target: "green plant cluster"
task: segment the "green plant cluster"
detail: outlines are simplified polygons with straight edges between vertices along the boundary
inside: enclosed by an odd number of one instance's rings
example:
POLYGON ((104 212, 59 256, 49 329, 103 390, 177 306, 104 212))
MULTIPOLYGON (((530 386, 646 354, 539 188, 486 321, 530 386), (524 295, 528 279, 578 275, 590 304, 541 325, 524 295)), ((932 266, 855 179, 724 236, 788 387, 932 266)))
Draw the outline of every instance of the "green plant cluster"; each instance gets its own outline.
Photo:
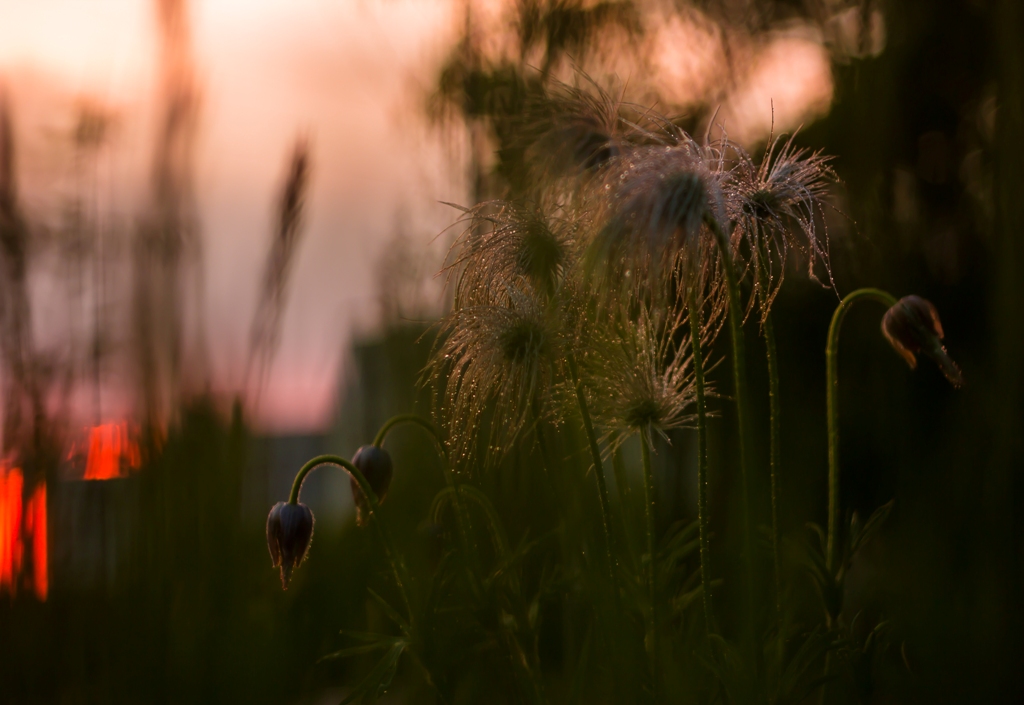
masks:
MULTIPOLYGON (((888 648, 885 620, 864 624, 844 611, 844 579, 853 558, 880 528, 893 505, 840 525, 837 360, 840 323, 853 302, 874 299, 888 307, 882 332, 913 367, 918 351, 933 357, 954 386, 961 375, 941 344, 943 333, 935 308, 919 297, 896 298, 878 289, 856 290, 838 304, 827 343, 829 455, 828 523, 815 541, 782 542, 778 513, 783 454, 779 446, 778 361, 771 311, 791 252, 805 257, 810 275, 831 286, 823 212, 836 179, 825 156, 799 148, 793 139, 772 138, 759 161, 726 138, 698 140, 648 108, 622 104, 586 81, 582 87, 556 86, 546 109, 533 112, 521 138, 531 186, 512 201, 488 201, 466 209, 446 267, 453 294, 452 311, 442 320, 424 382, 434 392, 436 425, 415 416, 397 417, 382 428, 373 445, 380 450, 389 432, 402 422, 415 422, 434 436, 446 481, 426 516, 437 533, 436 555, 412 575, 381 517, 371 466, 337 456, 314 457, 300 470, 288 504, 297 505, 303 478, 317 465, 334 464, 350 472, 390 568, 389 596, 370 590, 372 604, 392 625, 380 633, 348 632, 348 645, 325 658, 375 656, 344 702, 373 701, 390 688, 404 658, 410 667, 408 694, 439 702, 711 702, 750 703, 847 702, 870 681, 873 661, 888 648), (659 528, 655 460, 681 428, 696 435, 697 518, 659 528), (745 328, 756 326, 765 339, 770 397, 768 418, 756 419, 748 384, 745 328), (737 494, 739 541, 725 544, 712 537, 708 496, 712 474, 737 494), (711 469, 707 444, 708 418, 720 413, 736 425, 738 448, 731 466, 711 469), (529 523, 499 511, 511 460, 529 502, 544 507, 529 523), (790 601, 783 553, 794 556, 818 589, 816 608, 790 601), (752 433, 768 427, 770 498, 753 493, 752 433), (712 386, 706 372, 727 357, 732 374, 727 396, 712 386), (770 499, 772 520, 758 539, 759 500, 770 499), (639 450, 641 475, 630 478, 623 455, 639 450), (718 339, 728 326, 728 346, 718 339)), ((273 512, 267 528, 271 547, 301 563, 312 532, 312 520, 287 528, 273 512)), ((281 564, 284 582, 293 564, 281 564)))

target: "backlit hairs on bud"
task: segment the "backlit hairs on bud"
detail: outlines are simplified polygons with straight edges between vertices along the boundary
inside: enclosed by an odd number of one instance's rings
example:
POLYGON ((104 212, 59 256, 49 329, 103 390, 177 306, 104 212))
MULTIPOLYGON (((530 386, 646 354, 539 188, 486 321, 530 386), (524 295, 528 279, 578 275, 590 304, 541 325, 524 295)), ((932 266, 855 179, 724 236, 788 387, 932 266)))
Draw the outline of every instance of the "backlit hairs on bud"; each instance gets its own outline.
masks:
POLYGON ((916 368, 916 354, 921 352, 932 358, 949 382, 955 387, 962 387, 963 381, 960 369, 950 357, 941 342, 944 334, 938 313, 933 304, 924 298, 914 295, 910 295, 902 298, 887 311, 882 321, 882 331, 892 346, 907 362, 912 369, 916 368))

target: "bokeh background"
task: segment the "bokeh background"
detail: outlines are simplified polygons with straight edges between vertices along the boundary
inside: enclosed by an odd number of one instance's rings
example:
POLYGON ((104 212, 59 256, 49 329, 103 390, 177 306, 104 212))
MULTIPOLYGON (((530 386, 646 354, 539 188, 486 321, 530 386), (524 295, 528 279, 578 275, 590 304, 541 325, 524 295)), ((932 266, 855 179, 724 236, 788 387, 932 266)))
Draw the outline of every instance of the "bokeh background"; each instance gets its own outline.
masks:
MULTIPOLYGON (((515 124, 524 97, 556 80, 580 81, 581 72, 626 99, 675 115, 695 134, 726 134, 756 153, 772 134, 798 132, 797 143, 829 153, 842 180, 828 221, 833 282, 810 282, 799 260, 792 262, 774 316, 782 364, 783 532, 797 535, 807 521, 823 522, 826 478, 824 340, 838 296, 865 285, 933 300, 968 385, 953 391, 931 366, 910 373, 877 334, 879 311, 855 310, 848 319, 841 362, 843 498, 848 510, 866 514, 895 497, 896 508, 881 537, 854 567, 848 600, 892 624, 901 653, 866 699, 875 702, 1015 702, 1023 697, 1021 537, 1024 340, 1024 10, 1013 0, 696 0, 692 2, 264 0, 0 0, 0 338, 4 460, 0 470, 0 702, 332 702, 342 698, 359 664, 316 661, 337 647, 339 628, 366 628, 366 578, 378 557, 354 527, 346 478, 314 474, 302 494, 317 515, 316 552, 284 593, 262 539, 267 508, 285 496, 296 467, 316 452, 352 453, 391 413, 430 412, 429 393, 417 384, 430 347, 430 325, 446 308, 440 270, 457 213, 442 202, 471 203, 516 190, 515 124)), ((411 552, 429 545, 426 507, 442 480, 426 440, 411 433, 394 439, 398 474, 384 513, 411 552)), ((682 433, 660 459, 661 523, 695 515, 693 469, 683 460, 689 439, 682 433)), ((729 482, 722 477, 712 498, 721 535, 728 537, 729 482)), ((731 440, 723 421, 711 434, 712 455, 728 456, 731 440)), ((507 512, 529 512, 529 498, 508 490, 507 512)), ((752 366, 756 395, 767 403, 767 380, 752 366)))

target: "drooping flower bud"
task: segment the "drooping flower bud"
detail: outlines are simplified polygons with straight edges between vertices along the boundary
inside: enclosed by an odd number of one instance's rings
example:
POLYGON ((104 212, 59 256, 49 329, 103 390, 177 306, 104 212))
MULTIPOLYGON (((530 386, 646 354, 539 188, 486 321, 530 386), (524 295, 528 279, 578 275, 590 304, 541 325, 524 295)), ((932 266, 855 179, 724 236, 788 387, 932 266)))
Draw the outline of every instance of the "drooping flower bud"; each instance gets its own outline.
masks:
POLYGON ((882 331, 895 350, 905 359, 912 369, 916 368, 916 353, 923 352, 934 360, 949 382, 955 387, 962 387, 963 381, 960 370, 954 361, 950 358, 941 342, 944 335, 938 314, 934 306, 927 300, 915 295, 910 295, 901 299, 887 311, 882 321, 882 331))
POLYGON ((306 505, 299 503, 294 504, 279 502, 273 506, 268 516, 266 529, 268 544, 274 567, 280 567, 282 588, 286 590, 293 569, 301 563, 307 552, 313 532, 314 518, 312 512, 306 505))
MULTIPOLYGON (((367 445, 359 448, 353 457, 352 462, 363 474, 377 498, 379 502, 383 502, 387 493, 393 474, 393 468, 391 458, 387 451, 374 445, 367 445)), ((363 527, 368 524, 370 513, 370 505, 354 478, 350 482, 356 509, 356 521, 358 526, 363 527)))

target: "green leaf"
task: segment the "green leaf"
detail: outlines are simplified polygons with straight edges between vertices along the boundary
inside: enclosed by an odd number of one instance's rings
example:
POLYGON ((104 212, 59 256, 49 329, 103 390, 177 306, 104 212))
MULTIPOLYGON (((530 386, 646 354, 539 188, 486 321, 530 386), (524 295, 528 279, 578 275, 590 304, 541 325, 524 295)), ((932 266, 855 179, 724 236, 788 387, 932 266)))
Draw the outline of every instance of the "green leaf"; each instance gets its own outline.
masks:
POLYGON ((371 588, 367 588, 367 590, 373 600, 378 604, 385 616, 402 629, 403 633, 408 634, 409 630, 409 624, 389 603, 371 588))
POLYGON ((591 625, 588 629, 583 641, 578 662, 567 701, 570 705, 574 705, 579 702, 581 692, 588 668, 593 637, 593 628, 591 625))
POLYGON ((376 643, 362 644, 362 645, 345 648, 339 650, 325 655, 319 658, 316 662, 317 663, 359 655, 385 649, 394 644, 394 638, 388 638, 387 640, 376 643))
POLYGON ((801 702, 816 686, 815 681, 807 682, 805 677, 809 671, 830 650, 830 643, 827 635, 818 626, 804 640, 800 646, 787 663, 780 677, 777 702, 801 702))
POLYGON ((878 533, 891 513, 894 506, 895 500, 891 500, 876 509, 869 518, 861 530, 855 532, 851 531, 851 556, 857 552, 861 547, 868 543, 873 536, 878 533))
POLYGON ((379 698, 391 684, 396 672, 400 657, 407 647, 407 643, 403 640, 397 640, 383 657, 366 676, 339 705, 348 705, 357 701, 371 702, 379 698))
POLYGON ((390 635, 385 635, 377 633, 372 633, 347 630, 340 630, 339 634, 358 641, 369 642, 375 642, 383 640, 393 641, 394 637, 390 635))

